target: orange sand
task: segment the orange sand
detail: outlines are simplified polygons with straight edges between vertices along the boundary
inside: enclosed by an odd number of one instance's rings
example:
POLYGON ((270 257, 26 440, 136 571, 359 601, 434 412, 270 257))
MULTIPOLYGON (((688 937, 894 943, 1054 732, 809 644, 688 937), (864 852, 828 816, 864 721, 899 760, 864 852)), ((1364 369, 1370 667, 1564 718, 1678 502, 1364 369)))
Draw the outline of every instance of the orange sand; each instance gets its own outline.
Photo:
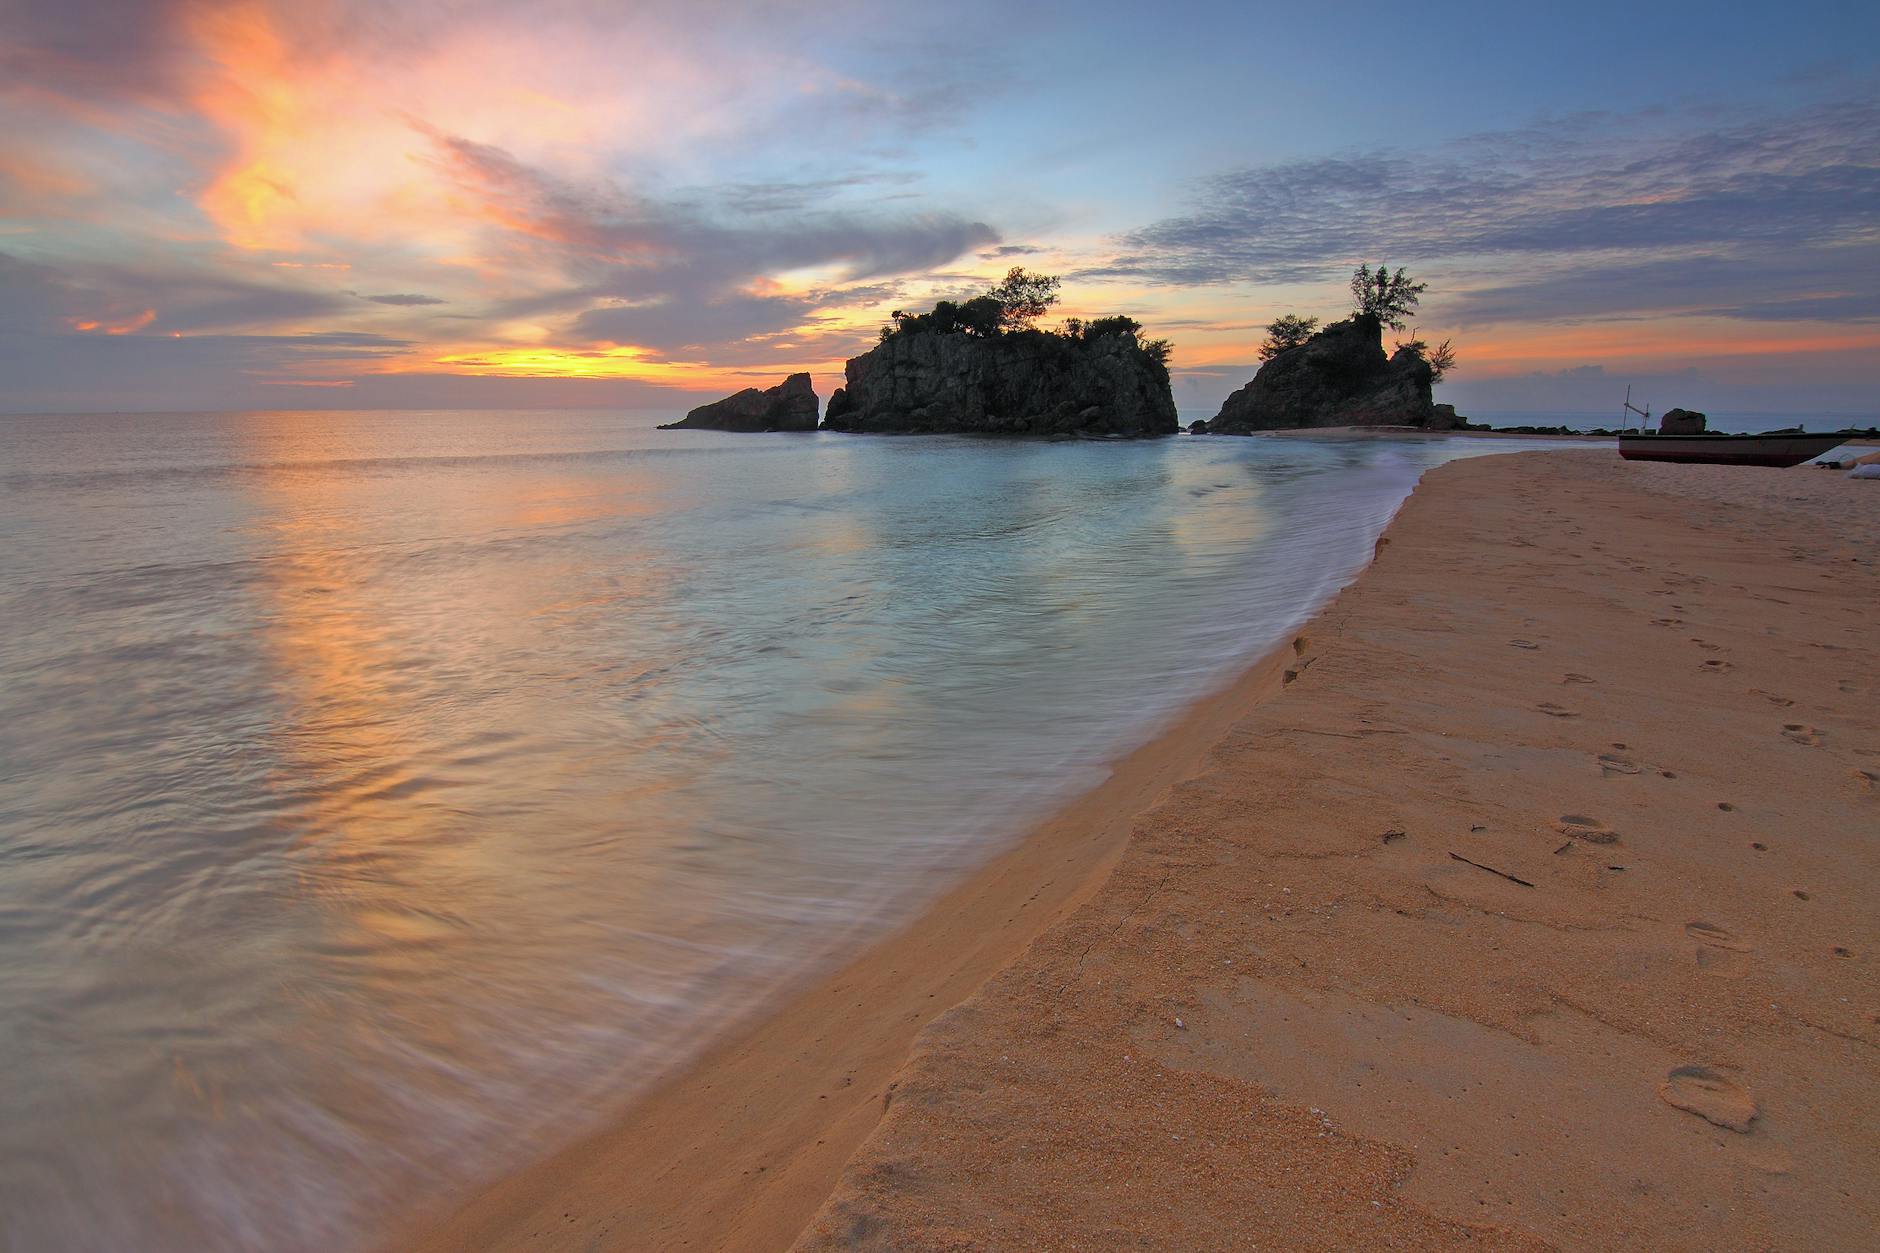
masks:
POLYGON ((480 1194, 404 1248, 730 1248, 967 1248, 1580 1246, 1678 1248, 1867 1247, 1880 1223, 1880 992, 1875 884, 1880 875, 1879 486, 1820 471, 1624 464, 1604 451, 1481 458, 1433 471, 1389 531, 1377 562, 1309 627, 1297 649, 1269 662, 1120 766, 1112 778, 892 938, 704 1059, 602 1133, 480 1194))

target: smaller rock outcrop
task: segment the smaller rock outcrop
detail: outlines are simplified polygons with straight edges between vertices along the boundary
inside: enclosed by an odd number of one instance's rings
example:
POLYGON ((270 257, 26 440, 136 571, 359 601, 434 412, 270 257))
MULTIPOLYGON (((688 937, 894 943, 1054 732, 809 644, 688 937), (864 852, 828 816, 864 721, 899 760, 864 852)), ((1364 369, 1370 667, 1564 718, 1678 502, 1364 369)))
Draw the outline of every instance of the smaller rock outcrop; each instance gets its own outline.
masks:
POLYGON ((1662 415, 1659 421, 1659 433, 1666 435, 1693 435, 1706 433, 1707 417, 1704 413, 1677 408, 1673 408, 1662 415))
POLYGON ((1382 325, 1376 316, 1361 314, 1323 329, 1303 343, 1276 353, 1259 370, 1252 381, 1231 395, 1207 428, 1213 434, 1244 434, 1265 430, 1349 426, 1430 426, 1433 415, 1432 368, 1424 356, 1406 345, 1387 357, 1382 346, 1382 325))
POLYGON ((663 425, 658 429, 704 429, 746 433, 815 431, 818 421, 818 401, 808 372, 789 375, 782 384, 765 390, 748 388, 721 400, 692 409, 681 421, 663 425))
POLYGON ((1469 427, 1469 420, 1464 416, 1457 414, 1454 405, 1440 403, 1431 405, 1431 415, 1425 425, 1425 429, 1435 431, 1463 430, 1469 427))

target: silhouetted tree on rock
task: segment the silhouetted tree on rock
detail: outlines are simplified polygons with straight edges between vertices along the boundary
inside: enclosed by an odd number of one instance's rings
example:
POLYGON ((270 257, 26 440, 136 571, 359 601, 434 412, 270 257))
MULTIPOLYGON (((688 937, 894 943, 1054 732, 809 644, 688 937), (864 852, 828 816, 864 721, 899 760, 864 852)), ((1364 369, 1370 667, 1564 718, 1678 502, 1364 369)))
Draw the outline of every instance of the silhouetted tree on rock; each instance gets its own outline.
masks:
POLYGON ((1287 314, 1267 325, 1268 336, 1258 352, 1262 361, 1270 360, 1279 353, 1304 344, 1315 332, 1319 325, 1319 318, 1287 314))
POLYGON ((1354 272, 1350 284, 1355 313, 1374 318, 1382 325, 1401 332, 1406 326, 1408 317, 1417 307, 1420 296, 1427 288, 1427 284, 1414 282, 1400 266, 1393 275, 1385 265, 1374 271, 1365 262, 1354 272))

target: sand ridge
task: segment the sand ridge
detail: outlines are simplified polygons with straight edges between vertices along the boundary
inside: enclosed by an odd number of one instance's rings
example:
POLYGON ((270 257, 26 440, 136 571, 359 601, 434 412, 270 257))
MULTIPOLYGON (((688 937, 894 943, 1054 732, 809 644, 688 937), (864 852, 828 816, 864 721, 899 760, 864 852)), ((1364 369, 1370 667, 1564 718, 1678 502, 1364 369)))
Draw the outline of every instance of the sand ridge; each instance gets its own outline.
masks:
POLYGON ((972 997, 925 1030, 880 1122, 798 1244, 801 1248, 1443 1247, 1862 1248, 1880 1226, 1880 990, 1875 886, 1880 885, 1880 630, 1873 624, 1880 491, 1826 472, 1624 464, 1605 451, 1482 458, 1433 470, 1390 530, 1372 567, 1309 627, 1288 685, 1228 731, 1201 770, 1137 822, 1106 884, 972 997))

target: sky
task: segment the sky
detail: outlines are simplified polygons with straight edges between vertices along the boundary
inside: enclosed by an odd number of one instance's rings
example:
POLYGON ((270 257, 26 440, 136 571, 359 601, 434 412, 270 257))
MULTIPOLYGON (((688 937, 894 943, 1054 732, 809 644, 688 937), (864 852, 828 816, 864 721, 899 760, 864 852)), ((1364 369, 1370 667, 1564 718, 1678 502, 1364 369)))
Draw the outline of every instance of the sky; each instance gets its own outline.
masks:
POLYGON ((534 0, 0 0, 0 412, 599 406, 671 408, 808 369, 824 397, 892 310, 978 292, 1014 264, 1063 277, 1065 315, 1127 312, 1172 341, 1177 406, 1206 415, 1255 371, 1265 324, 1282 313, 1342 317, 1358 263, 1401 265, 1429 285, 1413 334, 1454 341, 1461 364, 1437 394, 1465 411, 1614 411, 1627 385, 1655 405, 1726 411, 1880 414, 1880 4, 1601 4, 1038 4, 534 0))

